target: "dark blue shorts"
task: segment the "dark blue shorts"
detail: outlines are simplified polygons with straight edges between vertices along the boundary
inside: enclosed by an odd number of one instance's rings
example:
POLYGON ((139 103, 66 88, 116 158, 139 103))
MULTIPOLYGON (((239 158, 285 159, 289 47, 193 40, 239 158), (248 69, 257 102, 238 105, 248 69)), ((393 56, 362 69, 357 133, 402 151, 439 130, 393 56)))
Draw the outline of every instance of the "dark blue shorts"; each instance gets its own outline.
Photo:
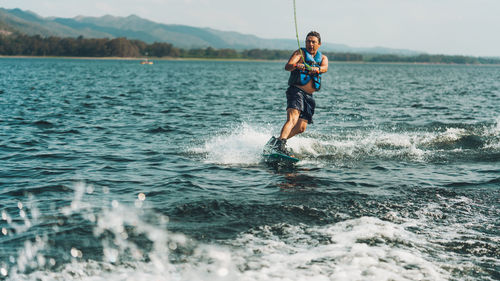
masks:
POLYGON ((299 118, 307 120, 309 125, 313 123, 312 116, 314 115, 315 105, 315 101, 312 94, 309 94, 299 88, 294 86, 290 86, 286 91, 287 101, 287 109, 292 108, 297 109, 301 112, 299 118))

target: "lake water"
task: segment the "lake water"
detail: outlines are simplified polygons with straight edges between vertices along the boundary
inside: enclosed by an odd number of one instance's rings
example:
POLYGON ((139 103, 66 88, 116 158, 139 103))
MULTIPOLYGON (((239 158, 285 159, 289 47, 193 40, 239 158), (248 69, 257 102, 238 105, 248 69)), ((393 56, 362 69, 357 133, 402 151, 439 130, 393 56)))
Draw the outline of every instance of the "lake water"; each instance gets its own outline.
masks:
POLYGON ((272 166, 261 161, 262 148, 271 135, 277 135, 285 119, 285 92, 288 75, 282 62, 156 61, 154 65, 140 65, 138 61, 49 59, 0 59, 0 280, 497 280, 500 276, 500 66, 353 64, 331 64, 321 91, 315 94, 317 106, 314 122, 305 133, 288 141, 301 160, 296 166, 272 166))

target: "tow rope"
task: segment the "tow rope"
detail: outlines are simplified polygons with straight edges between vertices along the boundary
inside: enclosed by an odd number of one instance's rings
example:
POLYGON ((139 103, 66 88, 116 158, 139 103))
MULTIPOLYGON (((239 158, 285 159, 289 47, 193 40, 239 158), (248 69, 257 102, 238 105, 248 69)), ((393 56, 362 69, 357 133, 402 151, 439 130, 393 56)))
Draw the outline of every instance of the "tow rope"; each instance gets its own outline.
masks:
POLYGON ((296 8, 296 0, 293 0, 294 18, 295 25, 296 37, 300 54, 301 54, 302 60, 304 64, 306 69, 310 71, 311 70, 312 70, 311 66, 308 65, 305 60, 302 49, 300 45, 297 23, 296 8))

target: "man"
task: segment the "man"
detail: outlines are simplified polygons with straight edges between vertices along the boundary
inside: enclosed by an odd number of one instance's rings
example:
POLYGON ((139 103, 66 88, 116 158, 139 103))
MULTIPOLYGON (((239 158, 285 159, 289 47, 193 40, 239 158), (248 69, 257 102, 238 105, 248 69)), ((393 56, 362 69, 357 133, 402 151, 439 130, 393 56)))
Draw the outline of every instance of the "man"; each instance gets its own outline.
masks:
POLYGON ((321 38, 319 32, 311 31, 306 35, 306 48, 302 48, 294 52, 285 66, 285 70, 292 72, 288 81, 289 87, 286 92, 287 100, 287 120, 282 128, 279 138, 272 137, 268 144, 280 152, 289 155, 291 154, 286 148, 286 141, 292 137, 305 131, 308 124, 313 123, 312 118, 314 114, 315 104, 313 96, 314 92, 320 90, 321 84, 321 74, 327 72, 328 68, 328 58, 320 52, 318 50, 321 45, 321 38))

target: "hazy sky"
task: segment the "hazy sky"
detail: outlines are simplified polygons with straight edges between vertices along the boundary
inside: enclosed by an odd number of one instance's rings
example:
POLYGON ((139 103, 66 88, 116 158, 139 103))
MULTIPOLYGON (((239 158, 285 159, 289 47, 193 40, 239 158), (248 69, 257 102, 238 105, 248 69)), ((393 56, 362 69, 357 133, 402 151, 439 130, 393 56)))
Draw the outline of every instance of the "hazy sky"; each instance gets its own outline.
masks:
MULTIPOLYGON (((316 30, 320 32, 324 41, 349 45, 355 47, 373 47, 377 46, 409 49, 431 53, 484 56, 500 56, 500 0, 296 0, 299 31, 301 39, 310 30, 316 30)), ((158 22, 170 24, 182 24, 200 27, 209 27, 221 30, 253 34, 263 38, 295 38, 292 0, 254 0, 250 1, 226 0, 0 0, 0 7, 30 10, 42 16, 73 17, 78 15, 93 16, 101 16, 107 14, 118 16, 126 16, 133 14, 158 22)))

